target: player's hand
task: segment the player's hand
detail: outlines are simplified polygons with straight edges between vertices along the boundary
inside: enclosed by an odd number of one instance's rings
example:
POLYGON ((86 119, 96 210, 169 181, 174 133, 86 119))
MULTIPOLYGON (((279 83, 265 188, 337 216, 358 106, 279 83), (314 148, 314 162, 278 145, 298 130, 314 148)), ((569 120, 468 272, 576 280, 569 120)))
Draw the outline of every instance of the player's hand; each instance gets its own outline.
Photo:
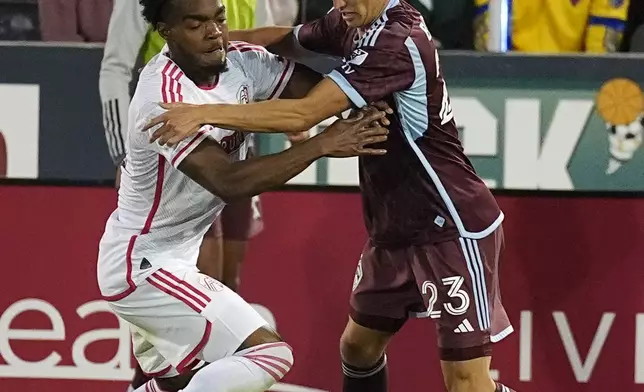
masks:
POLYGON ((321 145, 324 155, 332 157, 346 157, 366 155, 382 155, 386 154, 386 149, 369 148, 364 146, 383 142, 387 140, 388 130, 380 125, 380 120, 385 117, 385 112, 379 110, 373 107, 368 107, 362 109, 354 114, 346 120, 338 120, 321 133, 315 137, 321 145))
POLYGON ((388 115, 390 115, 394 113, 393 109, 389 106, 387 102, 383 101, 378 101, 373 103, 369 106, 371 106, 379 110, 384 112, 388 115))
MULTIPOLYGON (((383 101, 378 101, 370 104, 370 106, 384 112, 388 115, 392 115, 394 112, 387 102, 383 101)), ((385 116, 379 120, 380 124, 384 127, 390 126, 390 120, 385 116)), ((350 114, 350 117, 355 115, 362 109, 353 109, 350 114)), ((342 116, 337 116, 340 117, 342 116)))
POLYGON ((151 143, 157 141, 161 145, 165 145, 174 146, 182 140, 192 135, 196 134, 203 125, 201 113, 202 106, 180 103, 161 103, 160 106, 168 111, 153 119, 147 124, 143 130, 144 132, 162 123, 161 127, 154 131, 150 138, 151 143))
POLYGON ((310 138, 310 133, 307 129, 307 131, 297 132, 291 132, 285 133, 290 143, 294 145, 299 143, 310 138))

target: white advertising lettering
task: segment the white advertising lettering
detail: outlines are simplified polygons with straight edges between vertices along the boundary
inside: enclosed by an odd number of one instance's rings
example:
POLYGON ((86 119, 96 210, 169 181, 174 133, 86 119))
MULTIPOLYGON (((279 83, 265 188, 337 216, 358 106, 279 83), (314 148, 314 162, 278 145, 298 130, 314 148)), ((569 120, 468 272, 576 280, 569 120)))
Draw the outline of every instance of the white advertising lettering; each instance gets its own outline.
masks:
MULTIPOLYGON (((54 305, 41 299, 27 298, 11 304, 0 316, 0 357, 6 364, 0 364, 0 378, 53 379, 108 381, 130 381, 134 373, 130 365, 131 361, 131 340, 128 323, 115 316, 118 321, 118 328, 100 328, 87 331, 77 336, 73 341, 69 341, 65 320, 70 324, 76 324, 77 320, 65 319, 54 305), (27 361, 15 353, 11 345, 14 341, 24 341, 33 344, 45 341, 67 341, 71 346, 72 365, 61 365, 64 354, 52 350, 44 359, 27 361), (109 360, 102 362, 94 362, 87 358, 85 352, 88 346, 93 343, 107 340, 116 341, 116 353, 109 360), (38 312, 44 315, 52 326, 47 329, 19 329, 11 327, 12 323, 26 312, 38 312)), ((107 302, 100 299, 83 304, 76 309, 76 315, 82 320, 93 314, 105 312, 112 314, 107 302)), ((278 383, 269 390, 277 392, 328 392, 323 390, 290 384, 278 383)), ((260 305, 252 305, 274 329, 276 325, 275 319, 270 310, 260 305)))
POLYGON ((4 166, 6 160, 6 173, 2 173, 5 170, 0 170, 0 176, 4 174, 7 178, 26 178, 33 179, 38 177, 39 129, 39 120, 40 90, 38 85, 8 84, 0 84, 0 107, 2 107, 2 115, 0 115, 0 135, 4 142, 4 149, 0 144, 0 166, 4 166))

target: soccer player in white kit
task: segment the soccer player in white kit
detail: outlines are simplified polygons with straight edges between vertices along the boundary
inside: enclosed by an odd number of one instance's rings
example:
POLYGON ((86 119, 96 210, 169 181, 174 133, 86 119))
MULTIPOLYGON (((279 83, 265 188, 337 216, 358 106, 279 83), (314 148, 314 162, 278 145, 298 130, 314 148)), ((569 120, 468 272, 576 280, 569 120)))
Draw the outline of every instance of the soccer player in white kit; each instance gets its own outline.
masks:
POLYGON ((320 79, 304 68, 270 54, 265 49, 240 42, 229 42, 224 9, 220 0, 141 0, 146 18, 167 39, 167 47, 142 70, 129 110, 129 126, 117 208, 109 218, 99 247, 98 282, 102 295, 117 315, 130 323, 135 355, 144 372, 155 378, 135 391, 142 392, 168 391, 203 392, 228 391, 263 392, 285 375, 294 363, 291 349, 243 299, 219 282, 198 272, 196 261, 203 236, 226 202, 254 195, 283 184, 321 156, 381 155, 386 151, 363 147, 386 140, 387 130, 378 125, 378 121, 386 122, 383 112, 373 109, 362 111, 348 119, 337 121, 324 132, 279 154, 245 160, 247 134, 204 125, 198 134, 173 146, 148 142, 152 131, 142 132, 149 120, 164 112, 159 103, 246 103, 274 98, 302 96, 320 79))

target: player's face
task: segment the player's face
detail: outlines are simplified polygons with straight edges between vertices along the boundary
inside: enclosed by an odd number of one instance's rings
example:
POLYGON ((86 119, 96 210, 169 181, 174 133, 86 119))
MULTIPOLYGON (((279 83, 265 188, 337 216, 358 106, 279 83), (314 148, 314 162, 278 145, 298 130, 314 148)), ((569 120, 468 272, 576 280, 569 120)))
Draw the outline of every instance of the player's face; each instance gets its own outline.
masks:
POLYGON ((226 20, 225 8, 220 0, 175 0, 176 5, 166 27, 160 26, 160 31, 165 35, 168 42, 174 43, 172 51, 179 50, 183 56, 187 56, 196 67, 213 72, 219 72, 225 69, 226 63, 226 54, 228 43, 228 28, 226 20))
POLYGON ((343 19, 348 26, 356 28, 370 25, 381 13, 387 0, 333 0, 334 7, 340 11, 343 19))

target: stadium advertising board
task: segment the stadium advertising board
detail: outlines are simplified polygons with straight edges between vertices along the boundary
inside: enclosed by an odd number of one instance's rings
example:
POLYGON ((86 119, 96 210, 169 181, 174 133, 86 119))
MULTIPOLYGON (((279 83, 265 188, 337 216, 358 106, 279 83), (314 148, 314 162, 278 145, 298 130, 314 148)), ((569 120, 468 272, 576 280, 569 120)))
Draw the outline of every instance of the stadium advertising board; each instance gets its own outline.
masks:
MULTIPOLYGON (((499 189, 546 189, 623 191, 644 190, 640 169, 644 163, 642 144, 642 86, 641 59, 621 57, 532 56, 452 53, 446 52, 441 54, 457 122, 461 129, 466 152, 490 186, 499 189)), ((98 89, 98 71, 103 52, 100 47, 89 45, 58 47, 49 45, 20 46, 0 44, 0 101, 3 109, 0 115, 0 127, 7 149, 7 176, 21 178, 88 180, 108 180, 115 176, 105 141, 98 89), (16 140, 16 127, 21 127, 16 140), (69 64, 84 64, 70 68, 69 64)), ((357 185, 356 159, 321 160, 292 183, 315 185, 357 185)), ((275 135, 261 140, 263 151, 275 152, 285 148, 284 136, 275 135)))
MULTIPOLYGON (((644 301, 641 294, 642 256, 644 248, 640 235, 644 220, 644 201, 636 199, 502 197, 498 199, 507 217, 505 222, 506 252, 503 259, 501 278, 504 302, 517 332, 495 347, 494 376, 522 392, 562 391, 603 392, 607 390, 644 391, 644 301)), ((0 231, 13 234, 0 237, 4 270, 0 277, 3 293, 0 297, 0 391, 45 390, 50 391, 91 390, 97 392, 122 392, 131 373, 130 343, 126 327, 115 318, 99 298, 95 280, 96 247, 106 218, 114 206, 115 194, 108 188, 5 187, 0 188, 0 231)), ((338 339, 346 322, 347 302, 359 254, 365 240, 359 194, 280 192, 264 195, 265 231, 253 240, 242 278, 242 296, 269 309, 279 331, 295 349, 296 365, 284 384, 275 390, 284 392, 339 391, 341 380, 338 359, 338 339)), ((411 321, 393 343, 389 354, 392 391, 442 390, 433 327, 429 321, 411 321)))
MULTIPOLYGON (((641 168, 644 164, 644 152, 641 147, 644 128, 644 97, 639 85, 628 79, 614 79, 598 85, 596 90, 563 88, 518 88, 481 86, 476 88, 457 83, 450 85, 452 105, 466 153, 471 159, 475 167, 491 188, 534 190, 644 190, 641 168)), ((293 180, 291 184, 324 185, 358 185, 357 159, 329 159, 321 161, 293 180)), ((264 151, 276 152, 285 147, 284 139, 273 135, 271 140, 263 139, 264 151)), ((317 132, 333 121, 327 120, 313 130, 317 132)))
POLYGON ((39 130, 39 85, 0 84, 0 106, 2 110, 0 117, 0 178, 28 178, 33 179, 38 178, 38 160, 39 150, 38 146, 39 130))

